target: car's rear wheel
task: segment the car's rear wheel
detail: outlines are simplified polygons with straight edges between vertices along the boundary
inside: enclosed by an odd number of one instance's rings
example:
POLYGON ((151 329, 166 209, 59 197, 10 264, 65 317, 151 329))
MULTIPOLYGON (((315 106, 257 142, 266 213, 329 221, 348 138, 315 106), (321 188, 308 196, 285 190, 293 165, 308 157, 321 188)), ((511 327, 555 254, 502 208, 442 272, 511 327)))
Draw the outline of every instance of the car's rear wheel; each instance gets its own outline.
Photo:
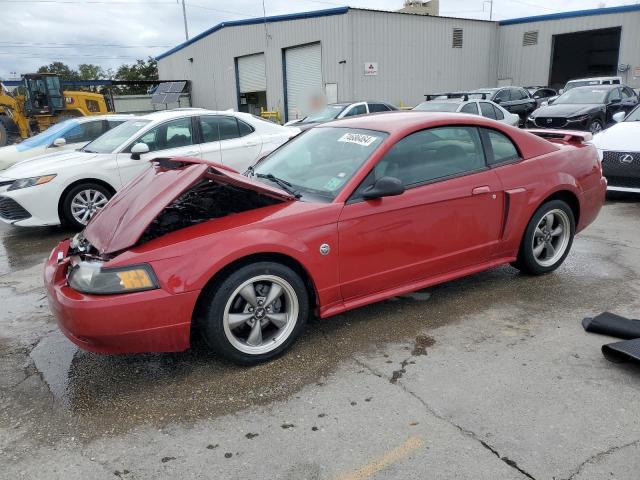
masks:
POLYGON ((204 294, 210 296, 205 301, 202 331, 208 345, 220 355, 234 362, 244 364, 254 364, 274 358, 284 351, 294 342, 301 332, 309 314, 309 304, 307 291, 304 283, 298 274, 286 266, 273 262, 259 262, 242 267, 228 276, 204 294))
POLYGON ((535 212, 526 229, 517 260, 513 265, 524 272, 535 275, 540 275, 554 271, 563 263, 571 248, 575 231, 575 220, 572 210, 563 200, 553 200, 544 204, 535 212))
POLYGON ((71 227, 75 229, 80 230, 84 228, 90 219, 96 212, 104 207, 112 196, 112 192, 103 186, 95 183, 84 183, 73 187, 65 196, 62 205, 62 210, 63 220, 71 227))
POLYGON ((589 127, 588 127, 590 132, 595 135, 595 134, 599 133, 603 130, 603 126, 602 122, 598 119, 595 119, 590 122, 589 127))

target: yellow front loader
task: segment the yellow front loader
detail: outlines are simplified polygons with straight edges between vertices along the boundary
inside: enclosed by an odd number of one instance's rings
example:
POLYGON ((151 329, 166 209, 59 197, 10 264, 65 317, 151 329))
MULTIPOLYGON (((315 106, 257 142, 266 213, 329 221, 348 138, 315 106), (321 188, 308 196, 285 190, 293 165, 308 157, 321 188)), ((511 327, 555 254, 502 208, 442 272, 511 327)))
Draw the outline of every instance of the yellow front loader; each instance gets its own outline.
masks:
POLYGON ((23 140, 46 129, 58 122, 72 117, 105 114, 110 111, 103 95, 82 91, 63 91, 59 76, 52 74, 41 73, 24 75, 22 83, 12 94, 0 83, 0 147, 7 145, 11 135, 23 140))

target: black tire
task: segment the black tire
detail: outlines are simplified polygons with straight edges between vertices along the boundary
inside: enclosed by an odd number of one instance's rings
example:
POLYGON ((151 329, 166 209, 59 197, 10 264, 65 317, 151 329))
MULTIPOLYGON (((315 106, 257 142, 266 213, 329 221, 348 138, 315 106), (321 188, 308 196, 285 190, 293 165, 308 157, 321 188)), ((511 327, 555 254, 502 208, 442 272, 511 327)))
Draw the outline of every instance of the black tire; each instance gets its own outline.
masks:
POLYGON ((5 125, 1 120, 0 122, 0 147, 3 147, 9 144, 9 136, 8 131, 5 125))
POLYGON ((101 193, 108 200, 113 196, 113 192, 102 185, 91 182, 77 184, 67 192, 62 200, 61 209, 61 222, 67 226, 75 230, 82 230, 87 225, 80 222, 74 218, 71 208, 72 201, 80 192, 88 190, 93 190, 101 193))
POLYGON ((604 126, 603 122, 599 119, 594 119, 589 123, 588 127, 588 131, 594 134, 598 133, 604 130, 604 126), (594 129, 596 130, 598 131, 594 131, 594 129))
MULTIPOLYGON (((258 262, 246 265, 233 272, 204 291, 202 316, 200 325, 203 336, 208 346, 219 355, 233 362, 244 365, 256 364, 270 360, 281 354, 293 344, 304 328, 309 315, 309 298, 307 290, 303 281, 298 274, 288 267, 279 263, 271 262, 258 262), (285 331, 277 340, 277 347, 265 352, 248 353, 239 349, 230 339, 228 335, 234 336, 238 330, 250 331, 255 327, 248 324, 241 325, 228 334, 225 328, 225 312, 228 304, 233 306, 235 302, 244 302, 242 298, 234 292, 252 279, 270 276, 283 280, 292 288, 290 293, 295 293, 297 304, 297 317, 288 321, 296 321, 292 326, 282 327, 285 331)), ((251 287, 260 299, 260 282, 256 282, 257 287, 251 287)), ((268 329, 277 330, 275 325, 266 324, 264 331, 268 329)), ((270 348, 269 341, 265 341, 265 348, 270 348)), ((255 348, 250 345, 244 344, 243 348, 255 348)), ((285 310, 285 300, 280 305, 285 310)), ((249 302, 245 302, 244 308, 248 308, 249 302)), ((279 302, 288 294, 284 293, 279 302)), ((235 342, 239 343, 236 336, 235 342)), ((255 318, 249 320, 255 322, 255 318)))
MULTIPOLYGON (((517 260, 512 265, 524 273, 535 275, 540 275, 549 273, 557 269, 564 261, 570 251, 575 233, 575 218, 573 212, 567 203, 561 200, 551 200, 538 208, 532 217, 525 231, 521 244, 517 260), (546 240, 546 235, 542 238, 536 235, 536 229, 547 215, 553 213, 562 219, 566 219, 569 229, 568 238, 562 240, 562 246, 563 250, 561 256, 558 252, 557 258, 553 257, 549 259, 550 264, 541 264, 541 259, 537 258, 534 252, 534 248, 539 248, 542 240, 546 240), (534 242, 539 242, 538 247, 534 247, 534 242), (565 217, 558 212, 564 212, 565 217)), ((543 247, 543 252, 547 255, 547 250, 543 247)), ((555 220, 561 224, 563 220, 555 220)), ((566 229, 563 225, 563 234, 566 229)), ((548 238, 552 238, 549 234, 548 238)))

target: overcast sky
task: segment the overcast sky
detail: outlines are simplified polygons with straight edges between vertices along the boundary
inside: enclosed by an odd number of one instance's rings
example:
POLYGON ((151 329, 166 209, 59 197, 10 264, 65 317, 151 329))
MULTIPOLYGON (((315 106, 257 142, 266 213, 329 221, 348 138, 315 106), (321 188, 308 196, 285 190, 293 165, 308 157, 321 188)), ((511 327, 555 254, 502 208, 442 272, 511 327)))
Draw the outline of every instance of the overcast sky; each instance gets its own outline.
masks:
MULTIPOLYGON (((158 54, 185 40, 181 5, 175 0, 0 0, 0 78, 7 78, 37 70, 38 66, 61 60, 74 68, 81 63, 99 64, 106 68, 132 62, 136 59, 158 54)), ((262 0, 186 0, 189 34, 193 36, 222 21, 262 16, 262 0)), ((493 19, 502 19, 572 10, 639 3, 635 0, 494 0, 493 19)), ((265 0, 266 15, 271 15, 323 9, 345 5, 386 10, 402 8, 403 0, 353 0, 342 2, 338 0, 265 0)), ((485 19, 489 18, 487 2, 480 0, 440 0, 441 15, 485 19)))

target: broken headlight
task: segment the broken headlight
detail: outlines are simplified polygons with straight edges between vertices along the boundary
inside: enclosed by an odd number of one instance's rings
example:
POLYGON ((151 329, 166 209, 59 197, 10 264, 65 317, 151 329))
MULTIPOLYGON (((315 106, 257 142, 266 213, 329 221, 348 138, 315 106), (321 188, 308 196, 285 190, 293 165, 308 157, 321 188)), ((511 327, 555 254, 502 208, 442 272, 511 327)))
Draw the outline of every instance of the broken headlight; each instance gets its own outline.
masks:
POLYGON ((114 268, 103 268, 101 262, 91 262, 81 261, 71 267, 68 277, 69 286, 75 290, 84 293, 100 295, 136 292, 159 288, 158 283, 152 268, 145 264, 114 268))

